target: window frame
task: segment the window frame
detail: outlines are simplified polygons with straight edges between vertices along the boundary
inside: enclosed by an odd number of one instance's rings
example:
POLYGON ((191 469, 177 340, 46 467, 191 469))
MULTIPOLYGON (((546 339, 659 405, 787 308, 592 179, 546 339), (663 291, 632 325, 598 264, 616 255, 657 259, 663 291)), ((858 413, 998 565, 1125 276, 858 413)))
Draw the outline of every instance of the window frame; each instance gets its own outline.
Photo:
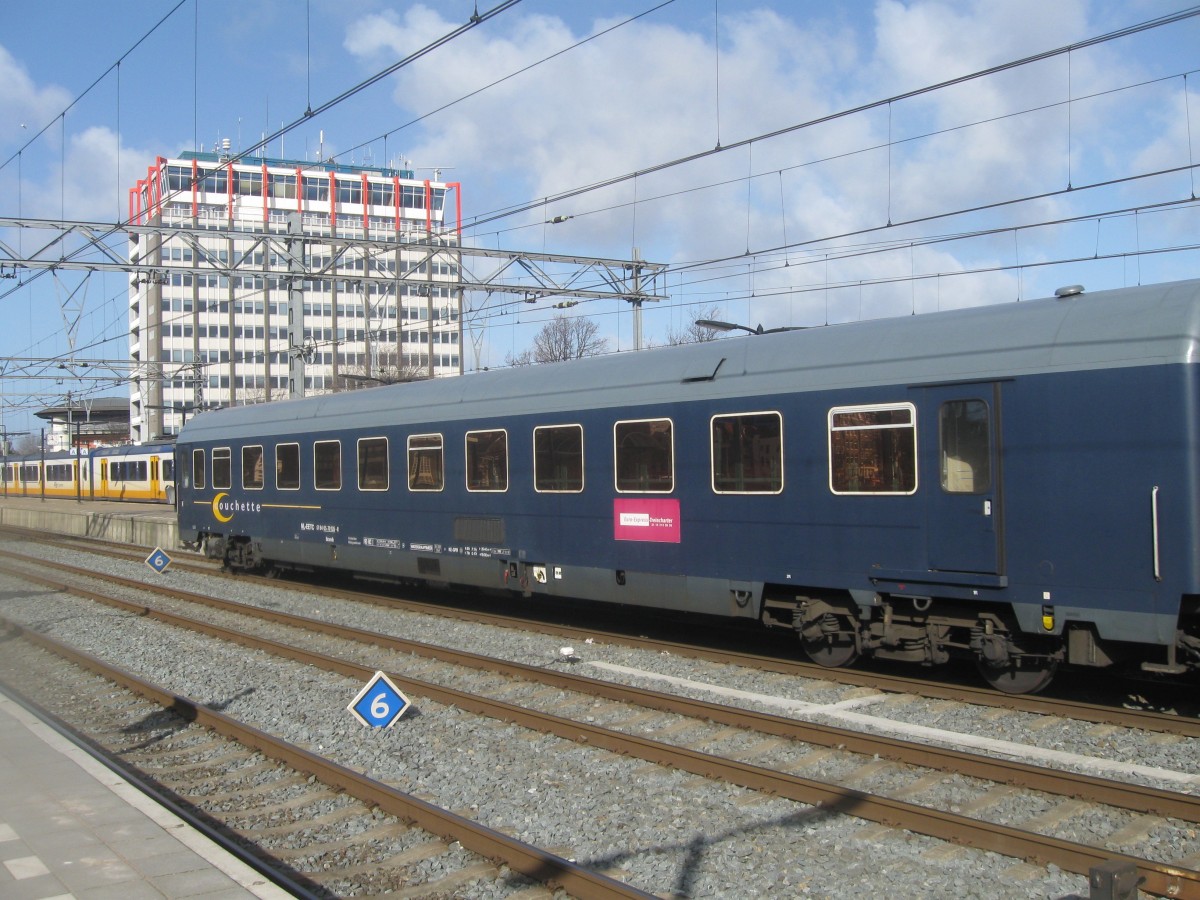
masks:
POLYGON ((408 436, 406 444, 406 480, 409 491, 426 493, 444 491, 446 482, 445 473, 445 442, 444 435, 440 433, 422 433, 408 436), (436 439, 439 464, 438 481, 437 486, 427 487, 416 486, 413 471, 413 452, 431 451, 435 449, 432 445, 414 448, 413 441, 436 439))
POLYGON ((214 490, 227 490, 232 489, 232 460, 231 447, 214 447, 212 451, 212 474, 211 483, 214 490), (218 483, 218 459, 223 459, 225 472, 225 483, 218 483))
POLYGON ((709 428, 710 472, 710 482, 713 493, 719 495, 772 496, 783 493, 785 484, 784 424, 782 413, 777 410, 757 410, 759 411, 714 414, 710 417, 709 428), (735 419, 748 419, 754 417, 774 417, 778 424, 777 469, 777 486, 760 490, 718 488, 717 475, 717 451, 714 428, 718 420, 735 419))
POLYGON ((674 441, 674 421, 668 417, 653 417, 644 419, 620 420, 613 423, 613 462, 614 490, 621 494, 660 494, 664 495, 673 493, 676 479, 674 441), (622 487, 620 456, 621 448, 620 443, 625 437, 618 438, 618 430, 623 426, 648 424, 667 423, 669 438, 668 446, 669 455, 669 486, 665 489, 656 489, 648 487, 622 487))
POLYGON ((470 430, 464 433, 464 481, 467 491, 471 493, 503 493, 508 491, 510 482, 509 459, 510 459, 508 433, 507 429, 500 428, 470 430), (501 486, 478 486, 484 484, 481 480, 472 478, 472 470, 476 462, 472 457, 472 436, 499 435, 503 436, 504 467, 501 486))
POLYGON ((340 491, 343 485, 341 439, 329 439, 313 441, 313 485, 315 491, 340 491), (336 485, 322 484, 320 480, 321 456, 320 448, 331 446, 336 447, 337 457, 337 463, 334 469, 336 473, 336 485))
MULTIPOLYGON (((938 405, 938 456, 939 484, 942 491, 947 494, 957 496, 981 495, 992 491, 993 473, 992 453, 993 437, 993 422, 991 405, 981 397, 963 397, 944 401, 938 405), (947 420, 946 413, 949 407, 964 406, 977 403, 983 410, 984 439, 982 458, 977 454, 968 459, 960 453, 952 457, 948 452, 947 420), (964 489, 951 485, 951 474, 947 463, 950 458, 958 459, 965 463, 981 459, 985 466, 986 482, 977 487, 974 483, 977 467, 973 466, 969 467, 972 475, 972 488, 964 489)), ((955 440, 956 447, 961 446, 961 440, 955 440)))
MULTIPOLYGON (((390 490, 390 452, 389 441, 386 436, 372 436, 359 438, 356 443, 357 483, 359 491, 370 492, 377 492, 390 490), (383 486, 366 486, 364 475, 364 464, 363 445, 382 442, 383 448, 383 486)), ((371 462, 369 455, 366 461, 371 462)))
POLYGON ((194 448, 192 452, 192 467, 191 472, 193 488, 197 490, 204 490, 207 488, 206 451, 202 448, 194 448), (197 467, 197 460, 200 462, 197 467))
POLYGON ((915 404, 908 402, 865 404, 832 407, 827 415, 827 465, 829 490, 836 496, 911 496, 917 493, 920 484, 918 458, 917 410, 915 404), (908 490, 840 490, 835 486, 834 469, 834 434, 855 431, 881 431, 907 429, 911 435, 911 455, 912 487, 908 490), (908 423, 887 423, 838 427, 834 425, 835 416, 841 415, 897 411, 908 411, 909 419, 908 423))
POLYGON ((241 447, 241 481, 243 490, 265 490, 265 466, 264 445, 259 445, 245 445, 241 447), (256 466, 259 476, 257 482, 248 479, 247 474, 247 452, 257 451, 257 462, 256 466))
POLYGON ((535 426, 533 430, 533 481, 535 493, 581 493, 585 490, 586 480, 584 430, 581 423, 565 423, 556 425, 535 426), (538 436, 541 431, 561 431, 569 429, 577 431, 579 438, 578 446, 579 476, 578 487, 539 487, 539 463, 538 436))
POLYGON ((299 442, 286 442, 275 445, 275 489, 281 491, 301 490, 301 458, 299 442), (280 451, 284 448, 295 448, 295 484, 283 484, 280 479, 281 464, 280 451))

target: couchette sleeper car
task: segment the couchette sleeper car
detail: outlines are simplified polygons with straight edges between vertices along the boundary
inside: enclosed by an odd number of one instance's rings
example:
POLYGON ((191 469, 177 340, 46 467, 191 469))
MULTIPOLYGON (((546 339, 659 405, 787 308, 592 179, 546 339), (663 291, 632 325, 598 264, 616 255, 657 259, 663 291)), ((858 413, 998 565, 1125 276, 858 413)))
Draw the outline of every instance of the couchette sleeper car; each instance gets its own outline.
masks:
POLYGON ((1009 692, 1038 691, 1061 665, 1127 665, 1177 675, 1200 665, 1200 281, 1191 281, 748 337, 209 412, 189 421, 177 441, 180 538, 235 567, 334 568, 376 577, 504 588, 515 592, 743 618, 794 630, 809 655, 828 666, 847 665, 862 655, 937 665, 956 655, 975 659, 988 682, 1009 692))

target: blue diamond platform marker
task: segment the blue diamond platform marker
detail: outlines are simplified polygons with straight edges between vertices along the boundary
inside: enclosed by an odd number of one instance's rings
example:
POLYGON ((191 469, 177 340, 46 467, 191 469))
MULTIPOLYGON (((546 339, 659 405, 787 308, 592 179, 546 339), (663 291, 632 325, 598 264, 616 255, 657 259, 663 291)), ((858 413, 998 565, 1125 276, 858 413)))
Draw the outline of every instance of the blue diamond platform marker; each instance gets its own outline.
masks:
POLYGON ((167 553, 160 548, 156 548, 144 562, 158 573, 161 574, 170 566, 171 559, 167 553))
POLYGON ((389 728, 411 705, 408 699, 390 680, 384 672, 378 670, 347 708, 363 725, 379 728, 389 728))

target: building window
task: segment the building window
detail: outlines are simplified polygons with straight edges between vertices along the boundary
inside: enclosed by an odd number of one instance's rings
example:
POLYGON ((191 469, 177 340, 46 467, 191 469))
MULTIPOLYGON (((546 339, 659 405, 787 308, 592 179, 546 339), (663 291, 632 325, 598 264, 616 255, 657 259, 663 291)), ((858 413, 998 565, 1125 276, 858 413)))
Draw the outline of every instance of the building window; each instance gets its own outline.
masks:
POLYGON ((584 480, 582 426, 578 425, 536 427, 534 430, 534 485, 537 492, 579 492, 583 490, 584 480))
MULTIPOLYGON (((304 201, 311 201, 328 202, 329 198, 329 178, 306 177, 303 179, 304 197, 304 201)), ((324 224, 328 224, 327 218, 324 224)))
POLYGON ((357 180, 337 179, 337 200, 339 205, 348 203, 362 204, 362 185, 361 180, 357 180))
POLYGON ((672 422, 667 419, 618 422, 614 427, 614 446, 616 491, 623 492, 668 493, 673 490, 673 447, 672 422))
POLYGON ((425 190, 423 186, 417 186, 407 185, 402 187, 402 204, 405 209, 425 209, 425 190))
MULTIPOLYGON (((191 189, 192 179, 192 173, 190 167, 176 166, 167 166, 167 189, 172 192, 177 191, 187 191, 191 189)), ((187 212, 186 207, 181 212, 187 212)))
POLYGON ((234 171, 234 193, 244 196, 263 196, 263 181, 261 172, 252 172, 234 171))
POLYGON ((297 193, 297 180, 295 175, 281 175, 269 174, 270 196, 276 199, 296 199, 297 193))
POLYGON ((444 485, 443 442, 441 434, 410 436, 408 440, 408 475, 409 489, 415 491, 441 491, 444 485))
POLYGON ((393 185, 387 184, 369 183, 370 201, 371 205, 381 205, 392 206, 394 203, 394 192, 393 185))
MULTIPOLYGON (((227 172, 226 168, 208 169, 201 168, 198 173, 200 177, 201 186, 202 190, 208 193, 228 193, 227 172)), ((219 209, 214 213, 219 214, 219 209)))
POLYGON ((466 435, 466 486, 469 491, 488 491, 499 492, 508 490, 508 466, 507 433, 503 430, 469 432, 466 435))
POLYGON ((903 495, 915 493, 917 487, 915 409, 911 404, 834 408, 829 412, 830 486, 834 494, 880 494, 903 495))
POLYGON ((712 487, 715 493, 755 493, 778 494, 783 488, 782 419, 780 413, 766 412, 749 414, 714 416, 711 422, 712 487))
POLYGON ((358 452, 358 488, 364 491, 386 491, 389 486, 389 471, 388 442, 385 437, 360 439, 357 446, 358 452))
POLYGON ((314 444, 314 485, 317 490, 341 490, 341 454, 340 441, 319 441, 314 444))

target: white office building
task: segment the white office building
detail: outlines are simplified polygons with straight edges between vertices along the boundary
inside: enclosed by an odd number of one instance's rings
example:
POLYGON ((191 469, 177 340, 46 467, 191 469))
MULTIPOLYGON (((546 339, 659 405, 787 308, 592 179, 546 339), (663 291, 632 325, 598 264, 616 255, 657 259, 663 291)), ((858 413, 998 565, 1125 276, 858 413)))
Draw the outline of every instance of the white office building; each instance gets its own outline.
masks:
POLYGON ((135 441, 151 441, 177 434, 188 416, 206 408, 254 403, 337 390, 382 380, 459 374, 462 370, 462 348, 459 234, 461 199, 459 184, 416 179, 411 171, 250 157, 234 161, 225 153, 198 152, 157 161, 130 192, 130 225, 163 227, 130 230, 129 259, 136 267, 129 289, 130 357, 136 377, 130 392, 130 429, 135 441), (446 205, 453 204, 453 221, 447 222, 446 205))

